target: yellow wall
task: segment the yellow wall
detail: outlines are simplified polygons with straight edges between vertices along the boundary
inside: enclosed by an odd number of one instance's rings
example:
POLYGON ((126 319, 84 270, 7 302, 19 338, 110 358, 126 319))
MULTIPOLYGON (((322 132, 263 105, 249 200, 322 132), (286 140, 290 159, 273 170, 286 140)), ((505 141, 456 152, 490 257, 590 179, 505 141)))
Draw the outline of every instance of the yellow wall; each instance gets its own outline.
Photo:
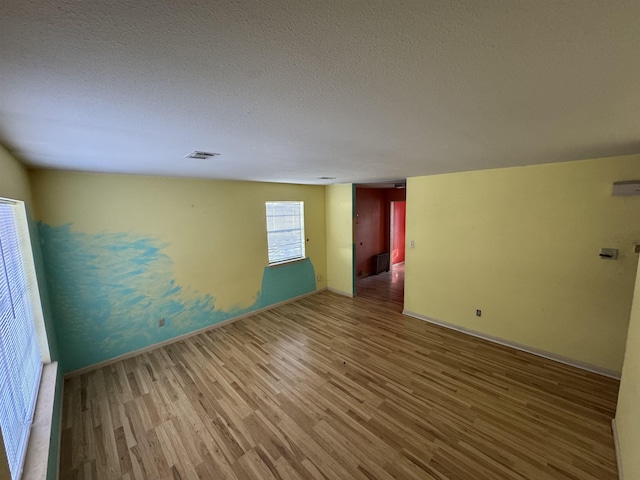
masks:
POLYGON ((31 197, 28 173, 20 163, 16 160, 0 145, 0 197, 24 201, 29 208, 31 204, 31 197))
POLYGON ((625 479, 640 479, 640 427, 640 267, 636 279, 634 295, 625 353, 616 417, 616 424, 619 442, 619 451, 622 461, 622 470, 625 479))
POLYGON ((614 158, 410 178, 407 185, 407 242, 415 240, 415 248, 406 250, 406 277, 405 310, 530 347, 620 373, 638 256, 632 252, 634 242, 640 242, 640 197, 612 197, 611 192, 613 181, 640 179, 640 155, 614 158), (619 260, 601 260, 598 255, 602 247, 619 248, 619 260), (482 309, 482 317, 475 316, 476 309, 482 309))
POLYGON ((331 290, 353 297, 353 184, 342 184, 340 185, 330 185, 326 187, 326 203, 327 267, 327 287, 331 290))
MULTIPOLYGON (((105 231, 154 236, 167 244, 166 253, 172 258, 176 283, 215 297, 216 307, 225 310, 250 306, 260 289, 263 270, 268 263, 265 212, 265 202, 272 200, 303 200, 305 209, 306 253, 322 279, 326 278, 325 213, 324 187, 314 186, 118 175, 96 174, 42 170, 31 173, 37 219, 51 225, 72 224, 72 230, 93 233, 105 231)), ((322 280, 316 283, 319 290, 327 285, 322 280)))

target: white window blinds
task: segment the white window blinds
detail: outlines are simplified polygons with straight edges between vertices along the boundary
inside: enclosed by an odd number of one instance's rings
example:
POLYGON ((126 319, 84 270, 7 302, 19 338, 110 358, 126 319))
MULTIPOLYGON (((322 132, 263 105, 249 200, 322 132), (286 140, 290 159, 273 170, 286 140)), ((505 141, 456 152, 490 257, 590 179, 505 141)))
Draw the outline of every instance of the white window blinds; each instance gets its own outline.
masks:
POLYGON ((275 264, 305 258, 304 210, 303 202, 295 201, 284 201, 282 202, 266 202, 266 212, 268 247, 269 264, 275 264))
POLYGON ((12 478, 16 480, 20 477, 35 405, 42 367, 41 357, 38 350, 38 341, 35 331, 30 298, 18 234, 15 208, 12 204, 0 203, 0 425, 12 478))

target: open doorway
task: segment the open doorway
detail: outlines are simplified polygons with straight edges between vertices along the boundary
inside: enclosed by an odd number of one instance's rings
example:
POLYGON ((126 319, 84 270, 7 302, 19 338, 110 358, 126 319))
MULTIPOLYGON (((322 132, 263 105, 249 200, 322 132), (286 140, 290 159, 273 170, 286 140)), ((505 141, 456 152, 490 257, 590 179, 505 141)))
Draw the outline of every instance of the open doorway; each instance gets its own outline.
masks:
POLYGON ((354 229, 355 251, 354 259, 355 285, 356 296, 367 297, 388 303, 392 309, 402 311, 404 302, 404 271, 406 194, 404 182, 394 182, 386 184, 357 185, 355 195, 355 220, 354 229))
POLYGON ((406 201, 390 201, 390 241, 391 267, 405 263, 405 249, 406 201))

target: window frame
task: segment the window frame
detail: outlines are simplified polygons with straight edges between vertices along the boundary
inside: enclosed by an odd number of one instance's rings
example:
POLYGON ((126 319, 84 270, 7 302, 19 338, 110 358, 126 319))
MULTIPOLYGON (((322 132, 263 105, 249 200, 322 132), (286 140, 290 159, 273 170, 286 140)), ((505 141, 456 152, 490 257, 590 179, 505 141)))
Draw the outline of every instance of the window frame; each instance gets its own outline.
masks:
POLYGON ((306 259, 306 240, 304 206, 304 201, 299 201, 283 200, 281 201, 269 201, 265 202, 265 218, 267 238, 267 246, 268 266, 273 267, 301 261, 306 259), (299 243, 295 248, 299 249, 301 254, 294 256, 283 258, 272 258, 272 253, 278 246, 272 244, 273 234, 282 233, 288 230, 295 231, 299 230, 299 243), (270 211, 270 205, 272 209, 275 205, 280 206, 290 206, 295 205, 298 209, 297 215, 284 215, 299 219, 299 228, 295 228, 283 229, 284 228, 274 229, 270 229, 270 219, 276 217, 270 211))
MULTIPOLYGON (((30 380, 34 382, 33 392, 28 391, 29 403, 26 407, 26 416, 20 420, 23 427, 20 445, 10 447, 18 449, 10 454, 6 436, 16 433, 3 432, 3 446, 12 479, 22 478, 27 464, 27 456, 30 449, 30 441, 35 413, 39 408, 39 398, 44 366, 51 363, 51 359, 37 281, 27 215, 24 202, 0 197, 0 204, 11 209, 10 213, 14 231, 5 236, 4 240, 10 240, 9 236, 15 236, 15 243, 11 246, 11 250, 3 251, 3 257, 2 261, 8 294, 16 288, 23 288, 24 290, 19 301, 14 301, 11 295, 5 299, 9 298, 11 309, 15 318, 15 310, 19 305, 22 312, 21 316, 32 324, 25 330, 33 330, 31 339, 33 350, 29 361, 35 361, 40 363, 29 363, 35 367, 35 377, 30 380), (15 274, 10 283, 5 259, 10 259, 14 269, 19 268, 19 282, 23 282, 22 286, 15 284, 15 274)), ((11 342, 7 342, 3 339, 3 353, 11 342)), ((22 372, 25 368, 20 365, 12 365, 22 372)), ((10 243, 3 243, 3 250, 9 246, 10 243)), ((2 366, 6 373, 5 365, 11 366, 9 361, 2 366)), ((56 376, 54 371, 53 380, 54 389, 56 376)), ((20 331, 26 328, 17 327, 20 331)))

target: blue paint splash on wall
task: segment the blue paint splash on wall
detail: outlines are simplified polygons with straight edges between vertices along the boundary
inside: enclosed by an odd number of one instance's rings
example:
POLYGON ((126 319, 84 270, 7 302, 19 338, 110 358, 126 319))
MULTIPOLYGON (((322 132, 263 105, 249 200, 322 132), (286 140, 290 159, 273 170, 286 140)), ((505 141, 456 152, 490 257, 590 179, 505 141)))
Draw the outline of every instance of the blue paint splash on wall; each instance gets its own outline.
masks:
POLYGON ((57 338, 61 363, 65 372, 76 370, 252 311, 316 290, 315 271, 309 259, 299 262, 273 268, 265 267, 260 291, 254 304, 248 307, 223 310, 215 309, 215 298, 178 285, 173 278, 173 261, 164 251, 167 245, 154 238, 134 234, 105 232, 96 234, 72 231, 71 224, 53 227, 39 221, 38 227, 57 338), (165 327, 159 328, 157 324, 159 318, 165 318, 165 327))

